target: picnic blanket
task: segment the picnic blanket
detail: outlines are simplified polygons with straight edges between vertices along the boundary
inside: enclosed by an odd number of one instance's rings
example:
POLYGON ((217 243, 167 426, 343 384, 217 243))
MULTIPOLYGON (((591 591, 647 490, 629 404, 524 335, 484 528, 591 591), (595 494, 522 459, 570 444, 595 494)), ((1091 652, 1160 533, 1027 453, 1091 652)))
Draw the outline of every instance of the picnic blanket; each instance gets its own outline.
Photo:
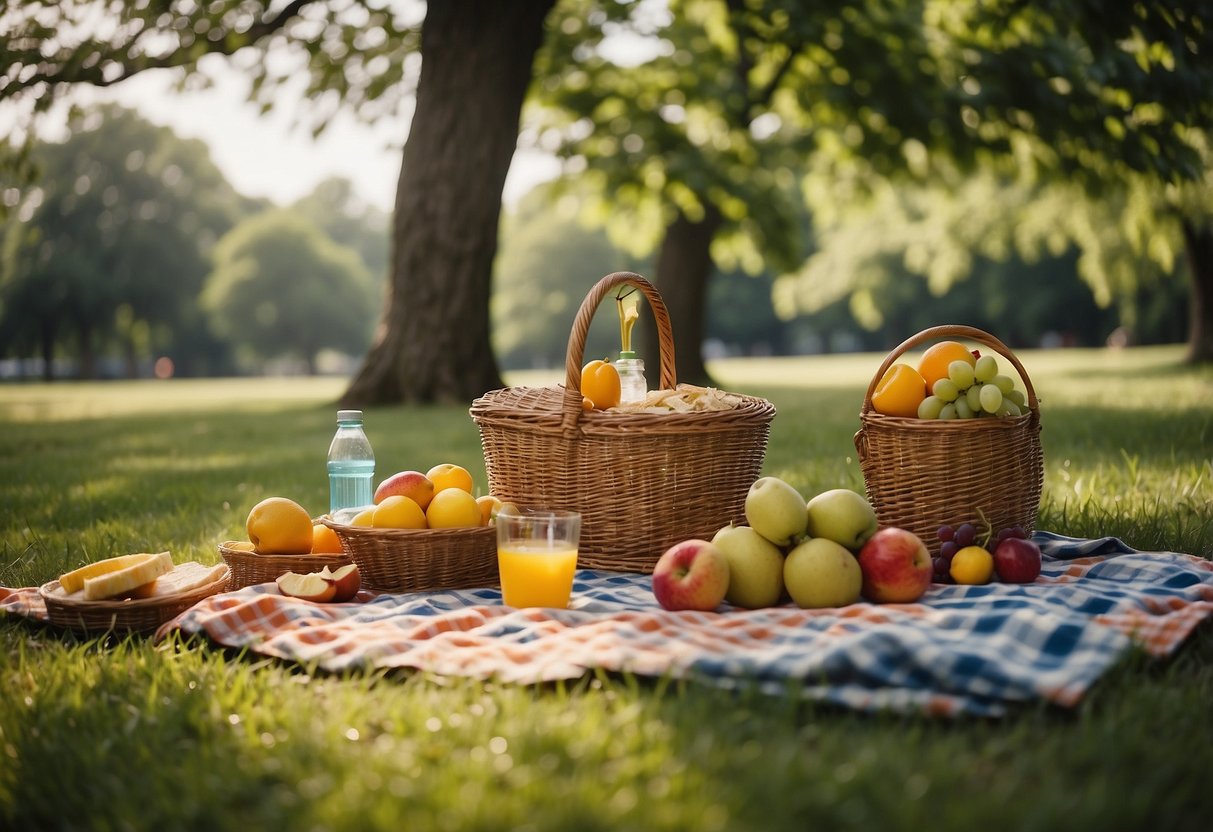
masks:
MULTIPOLYGON (((1041 578, 1031 585, 933 586, 917 603, 896 605, 860 603, 837 609, 801 610, 790 605, 757 610, 725 608, 715 612, 668 612, 655 604, 649 575, 578 570, 570 610, 509 608, 495 589, 396 594, 362 593, 355 604, 315 604, 282 597, 271 583, 209 597, 162 627, 158 639, 175 630, 206 636, 218 644, 335 671, 357 667, 410 668, 437 674, 526 683, 578 678, 593 668, 651 676, 667 675, 728 688, 754 685, 771 694, 800 696, 855 709, 998 716, 1014 704, 1043 700, 1066 708, 1076 705, 1101 675, 1135 645, 1156 657, 1168 657, 1213 610, 1213 562, 1187 554, 1136 551, 1114 537, 1086 541, 1040 531, 1034 537, 1045 555, 1041 578)), ((0 608, 38 618, 27 589, 0 593, 0 608)))

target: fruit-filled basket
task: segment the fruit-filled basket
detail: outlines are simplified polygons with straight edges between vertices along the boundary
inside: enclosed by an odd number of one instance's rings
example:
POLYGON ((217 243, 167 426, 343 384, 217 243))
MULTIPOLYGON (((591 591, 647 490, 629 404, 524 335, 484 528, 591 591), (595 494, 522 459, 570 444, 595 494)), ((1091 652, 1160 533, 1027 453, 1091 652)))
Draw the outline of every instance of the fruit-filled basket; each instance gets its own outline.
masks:
POLYGON ((728 406, 716 410, 655 412, 651 409, 583 409, 581 373, 586 337, 596 309, 612 289, 630 285, 642 291, 657 324, 660 358, 660 391, 680 391, 675 374, 674 342, 668 312, 653 284, 633 272, 617 272, 604 277, 590 289, 577 313, 569 336, 564 386, 506 388, 489 392, 474 401, 470 412, 480 434, 491 493, 521 506, 574 510, 583 514, 578 560, 582 567, 650 573, 664 549, 686 538, 711 537, 721 526, 744 520, 744 500, 749 487, 760 474, 775 408, 764 399, 728 393, 728 406))
POLYGON ((339 523, 326 516, 320 521, 335 531, 349 559, 358 565, 364 587, 374 591, 402 592, 498 586, 499 582, 496 554, 495 526, 415 529, 363 527, 339 523))
POLYGON ((262 583, 273 582, 285 572, 307 573, 321 570, 326 566, 334 570, 353 561, 347 552, 335 553, 315 553, 293 554, 261 553, 255 551, 253 545, 246 541, 224 541, 218 545, 218 553, 231 569, 231 590, 262 583))
MULTIPOLYGON (((1043 478, 1040 407, 1031 379, 1012 351, 995 336, 970 326, 948 325, 923 330, 891 351, 874 375, 864 397, 860 415, 861 426, 854 439, 869 500, 882 526, 895 526, 913 531, 933 550, 939 546, 935 533, 940 526, 970 522, 996 530, 1017 527, 1030 532, 1036 523, 1043 478), (1009 361, 1024 383, 1023 406, 977 418, 955 418, 955 408, 942 419, 926 405, 920 415, 891 415, 879 412, 872 402, 898 359, 910 349, 945 339, 961 339, 986 347, 1009 361)), ((972 410, 953 389, 948 391, 959 407, 972 410)))

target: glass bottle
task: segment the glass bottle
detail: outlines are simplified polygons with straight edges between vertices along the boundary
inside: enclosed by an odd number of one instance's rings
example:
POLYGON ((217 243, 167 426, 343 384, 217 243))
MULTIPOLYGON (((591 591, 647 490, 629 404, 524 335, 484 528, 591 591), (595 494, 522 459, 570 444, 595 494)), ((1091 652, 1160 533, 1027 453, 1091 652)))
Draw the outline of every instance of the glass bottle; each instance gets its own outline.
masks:
POLYGON ((644 372, 644 361, 637 357, 635 351, 621 351, 620 358, 613 364, 619 373, 621 385, 621 403, 640 401, 644 400, 647 394, 647 384, 644 372))
POLYGON ((375 463, 373 450, 364 431, 362 410, 339 410, 337 414, 338 427, 330 445, 327 461, 330 490, 330 514, 342 509, 371 505, 375 463))

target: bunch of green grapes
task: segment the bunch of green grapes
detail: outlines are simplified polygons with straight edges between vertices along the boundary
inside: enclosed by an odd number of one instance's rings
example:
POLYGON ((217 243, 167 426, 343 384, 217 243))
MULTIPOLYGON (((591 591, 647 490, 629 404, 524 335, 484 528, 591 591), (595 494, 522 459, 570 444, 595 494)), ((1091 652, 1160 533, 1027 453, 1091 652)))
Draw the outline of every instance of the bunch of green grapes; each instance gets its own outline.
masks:
POLYGON ((948 366, 948 376, 935 382, 929 395, 919 405, 917 415, 923 419, 962 419, 993 416, 1019 416, 1027 410, 1026 398, 1020 390, 1016 389, 1012 377, 999 373, 997 358, 989 354, 979 356, 974 364, 961 360, 952 361, 948 366))

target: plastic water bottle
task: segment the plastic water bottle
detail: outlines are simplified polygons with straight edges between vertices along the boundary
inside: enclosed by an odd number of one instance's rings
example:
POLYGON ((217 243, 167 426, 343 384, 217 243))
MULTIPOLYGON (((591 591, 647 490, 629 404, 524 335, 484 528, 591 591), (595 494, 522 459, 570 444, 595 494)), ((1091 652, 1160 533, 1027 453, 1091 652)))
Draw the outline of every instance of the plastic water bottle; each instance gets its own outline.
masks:
POLYGON ((330 514, 342 509, 370 505, 372 501, 372 484, 375 466, 374 453, 363 428, 363 413, 359 410, 339 410, 337 414, 338 427, 329 448, 327 462, 330 490, 330 514))
POLYGON ((644 363, 642 359, 636 357, 636 353, 631 351, 620 352, 620 359, 613 363, 619 373, 621 385, 621 403, 640 401, 644 400, 647 394, 647 384, 644 372, 644 363))

